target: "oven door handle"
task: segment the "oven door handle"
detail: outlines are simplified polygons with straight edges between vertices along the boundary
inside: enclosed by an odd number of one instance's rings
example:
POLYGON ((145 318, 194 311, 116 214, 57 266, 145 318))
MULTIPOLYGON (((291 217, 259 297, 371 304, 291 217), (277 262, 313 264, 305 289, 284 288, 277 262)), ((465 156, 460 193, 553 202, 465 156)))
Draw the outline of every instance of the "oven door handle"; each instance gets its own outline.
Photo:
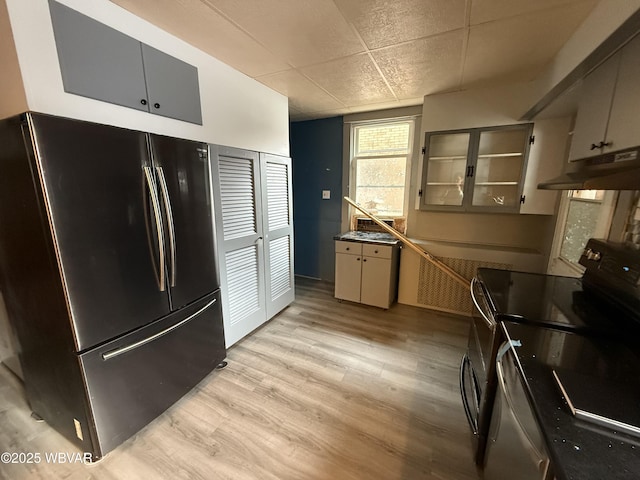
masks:
POLYGON ((474 435, 478 435, 478 428, 477 421, 473 419, 472 415, 471 410, 467 402, 467 394, 465 382, 465 373, 470 365, 470 361, 466 353, 462 358, 459 377, 462 400, 463 405, 467 419, 474 435))
POLYGON ((478 300, 476 296, 475 291, 476 285, 478 285, 478 288, 483 288, 479 284, 476 276, 471 280, 470 287, 470 292, 472 300, 476 308, 485 322, 492 330, 496 328, 497 322, 492 318, 482 309, 478 300))
POLYGON ((505 400, 511 416, 517 427, 518 432, 522 438, 528 445, 533 455, 534 460, 538 463, 539 467, 542 467, 542 463, 547 458, 538 449, 520 420, 510 394, 507 388, 504 375, 504 371, 502 365, 504 358, 496 361, 496 371, 499 387, 505 400))

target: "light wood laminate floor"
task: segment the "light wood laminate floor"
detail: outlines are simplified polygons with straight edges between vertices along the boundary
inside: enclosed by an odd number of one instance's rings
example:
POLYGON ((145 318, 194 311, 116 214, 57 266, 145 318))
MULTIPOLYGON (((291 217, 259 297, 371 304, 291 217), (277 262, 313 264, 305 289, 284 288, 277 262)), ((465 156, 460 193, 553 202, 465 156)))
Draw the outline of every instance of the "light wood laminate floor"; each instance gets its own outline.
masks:
MULTIPOLYGON (((458 383, 459 360, 466 346, 468 325, 467 319, 396 304, 389 311, 335 300, 331 284, 298 278, 296 301, 275 318, 227 351, 228 368, 214 372, 168 411, 99 462, 94 465, 45 463, 20 465, 0 463, 0 478, 13 480, 26 479, 267 479, 361 480, 479 479, 472 461, 469 433, 460 398, 458 383)), ((0 452, 75 453, 76 448, 45 424, 32 421, 22 385, 4 366, 0 366, 0 452)))

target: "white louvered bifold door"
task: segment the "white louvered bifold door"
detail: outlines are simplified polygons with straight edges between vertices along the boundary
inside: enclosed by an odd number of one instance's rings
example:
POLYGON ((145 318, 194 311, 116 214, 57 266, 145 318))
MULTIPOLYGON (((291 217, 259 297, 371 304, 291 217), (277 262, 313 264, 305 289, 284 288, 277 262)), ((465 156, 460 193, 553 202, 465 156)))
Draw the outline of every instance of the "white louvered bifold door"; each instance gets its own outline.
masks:
POLYGON ((262 196, 260 182, 259 155, 254 152, 215 146, 211 146, 212 169, 216 218, 217 245, 221 283, 223 313, 226 347, 231 346, 266 321, 265 275, 264 266, 262 196))
POLYGON ((260 153, 264 211, 263 222, 264 233, 266 292, 266 303, 267 317, 271 318, 294 300, 293 243, 293 224, 291 172, 291 162, 289 158, 260 153))

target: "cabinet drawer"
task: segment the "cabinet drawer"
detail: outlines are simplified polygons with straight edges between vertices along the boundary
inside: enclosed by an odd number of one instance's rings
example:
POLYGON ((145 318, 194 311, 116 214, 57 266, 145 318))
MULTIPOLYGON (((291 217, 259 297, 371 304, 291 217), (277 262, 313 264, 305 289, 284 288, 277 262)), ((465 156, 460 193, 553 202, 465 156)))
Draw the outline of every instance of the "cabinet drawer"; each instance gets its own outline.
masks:
POLYGON ((335 249, 336 253, 344 253, 348 254, 361 255, 363 246, 362 243, 357 242, 337 241, 335 243, 335 249))
POLYGON ((363 244, 362 249, 362 254, 365 256, 380 258, 390 259, 392 256, 392 251, 393 247, 389 246, 385 246, 376 244, 363 244))

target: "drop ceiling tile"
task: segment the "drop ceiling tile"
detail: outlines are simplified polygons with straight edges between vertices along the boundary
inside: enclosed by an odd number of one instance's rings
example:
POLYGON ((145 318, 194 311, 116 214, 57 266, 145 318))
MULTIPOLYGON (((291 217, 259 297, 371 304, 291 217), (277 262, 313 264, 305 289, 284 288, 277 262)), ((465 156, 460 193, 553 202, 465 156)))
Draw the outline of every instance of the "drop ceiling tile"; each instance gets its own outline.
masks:
POLYGON ((296 70, 289 70, 287 71, 265 76, 258 77, 257 80, 271 88, 288 97, 290 107, 303 112, 316 112, 344 108, 344 105, 320 88, 296 70))
POLYGON ((446 33, 374 51, 372 55, 386 79, 398 98, 420 97, 459 86, 461 80, 464 37, 467 31, 461 30, 446 33))
POLYGON ((391 92, 368 54, 361 54, 307 67, 301 69, 302 73, 326 90, 347 106, 351 106, 395 100, 393 93, 391 92))
POLYGON ((553 16, 544 11, 478 25, 470 27, 467 54, 465 61, 463 83, 468 84, 498 78, 513 77, 520 72, 537 72, 549 62, 588 14, 581 3, 574 3, 555 9, 553 16), (530 26, 536 24, 536 29, 530 26))
MULTIPOLYGON (((564 6, 571 4, 579 5, 587 13, 591 11, 598 2, 595 0, 492 0, 472 0, 471 5, 471 11, 470 24, 473 25, 511 17, 564 6)), ((550 11, 547 15, 555 15, 550 11)))
POLYGON ((198 0, 110 0, 114 3, 205 52, 236 69, 250 76, 262 75, 288 69, 289 65, 276 57, 249 36, 210 7, 198 0))
POLYGON ((374 49, 406 41, 429 36, 464 27, 465 19, 466 0, 334 0, 337 5, 346 17, 355 27, 369 48, 374 49))
POLYGON ((318 63, 364 51, 363 45, 351 27, 340 12, 332 0, 279 0, 275 1, 253 0, 203 0, 217 9, 250 34, 270 51, 296 67, 318 63))

